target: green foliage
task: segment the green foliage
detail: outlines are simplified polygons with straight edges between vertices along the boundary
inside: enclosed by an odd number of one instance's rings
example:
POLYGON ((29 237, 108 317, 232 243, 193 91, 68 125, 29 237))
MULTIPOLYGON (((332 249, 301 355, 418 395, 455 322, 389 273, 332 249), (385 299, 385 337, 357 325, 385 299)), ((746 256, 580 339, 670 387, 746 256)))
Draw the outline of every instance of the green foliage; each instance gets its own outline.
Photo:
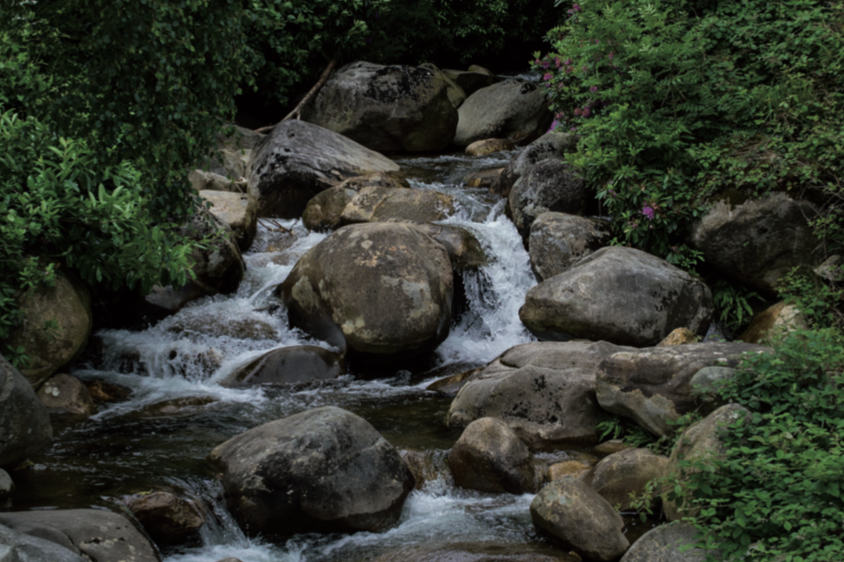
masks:
POLYGON ((753 304, 764 304, 764 298, 756 292, 749 289, 722 281, 717 281, 712 286, 713 299, 718 316, 719 323, 728 335, 739 334, 749 323, 754 313, 753 304))
POLYGON ((612 220, 617 242, 637 246, 673 261, 694 262, 683 243, 687 230, 712 198, 734 194, 746 197, 773 190, 787 190, 816 199, 824 208, 817 227, 832 245, 842 245, 842 181, 844 109, 844 7, 839 3, 805 0, 780 4, 757 0, 746 2, 703 2, 692 0, 639 0, 632 2, 585 0, 571 7, 567 22, 548 33, 553 52, 534 62, 544 75, 559 126, 576 129, 580 137, 577 151, 567 158, 582 171, 612 220))
MULTIPOLYGON (((807 319, 811 325, 816 327, 833 326, 844 331, 844 284, 840 282, 836 283, 824 280, 811 272, 796 268, 780 279, 778 291, 787 301, 795 305, 807 319)), ((844 279, 844 265, 840 265, 837 274, 839 279, 844 279)))
POLYGON ((719 548, 727 559, 824 561, 844 559, 844 540, 840 525, 844 518, 844 410, 844 336, 838 331, 829 329, 789 334, 775 344, 775 353, 749 356, 735 377, 727 382, 720 391, 725 400, 742 404, 752 412, 749 417, 734 424, 721 435, 725 448, 724 458, 709 460, 690 473, 685 495, 701 511, 693 518, 709 538, 709 546, 719 548))

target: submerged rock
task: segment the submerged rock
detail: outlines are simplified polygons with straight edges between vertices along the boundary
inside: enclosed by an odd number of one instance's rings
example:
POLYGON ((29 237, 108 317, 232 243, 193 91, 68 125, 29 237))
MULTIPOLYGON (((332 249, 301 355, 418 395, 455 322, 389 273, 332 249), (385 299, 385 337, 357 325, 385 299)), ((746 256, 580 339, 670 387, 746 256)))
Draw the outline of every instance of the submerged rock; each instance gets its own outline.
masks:
POLYGON ((65 374, 57 374, 46 381, 39 389, 37 394, 42 403, 48 408, 51 413, 67 414, 84 417, 90 416, 95 410, 95 405, 86 386, 78 378, 65 374))
POLYGON ((318 346, 292 346, 271 351, 243 367, 237 370, 220 382, 222 386, 232 387, 259 384, 281 384, 299 382, 306 382, 336 378, 345 372, 342 354, 318 346))
POLYGON ((413 487, 413 477, 397 451, 365 420, 345 410, 330 406, 309 410, 259 426, 232 438, 214 449, 209 458, 223 470, 223 482, 227 504, 246 532, 252 535, 284 536, 303 531, 380 531, 392 526, 398 519, 406 496, 413 487))
POLYGON ((4 525, 0 524, 0 562, 89 562, 90 558, 84 558, 70 548, 49 540, 18 531, 4 525))
POLYGON ((488 542, 474 543, 461 542, 455 543, 399 547, 389 551, 375 559, 375 562, 536 562, 580 562, 579 558, 573 555, 562 552, 549 545, 533 544, 515 544, 488 542))
POLYGON ((204 517, 194 502, 177 496, 171 492, 161 491, 156 491, 151 493, 132 496, 127 503, 127 507, 143 526, 156 543, 160 545, 196 544, 200 542, 199 530, 205 522, 204 517))
POLYGON ((29 455, 47 446, 52 438, 52 428, 47 410, 37 397, 31 384, 0 354, 0 466, 10 466, 24 459, 29 455))

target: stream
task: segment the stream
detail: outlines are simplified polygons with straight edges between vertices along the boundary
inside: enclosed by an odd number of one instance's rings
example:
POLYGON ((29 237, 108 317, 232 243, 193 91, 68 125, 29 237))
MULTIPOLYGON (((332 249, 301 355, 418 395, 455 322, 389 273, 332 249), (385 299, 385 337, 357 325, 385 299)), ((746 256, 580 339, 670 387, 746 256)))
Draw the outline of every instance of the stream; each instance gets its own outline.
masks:
POLYGON ((327 235, 307 231, 299 220, 259 221, 258 237, 244 256, 248 270, 236 294, 203 298, 142 331, 104 330, 95 334, 94 351, 71 373, 84 380, 97 379, 132 389, 128 399, 104 405, 95 415, 85 421, 55 425, 54 444, 16 478, 15 508, 107 506, 119 510, 122 497, 145 490, 168 489, 199 500, 205 507, 208 522, 202 530, 202 545, 164 551, 165 562, 212 562, 232 555, 244 562, 344 560, 370 560, 391 549, 457 543, 492 543, 504 549, 546 548, 547 543, 535 533, 528 511, 532 495, 490 494, 455 488, 446 469, 445 455, 461 431, 448 429, 443 422, 451 399, 425 389, 433 380, 488 362, 512 346, 534 339, 519 321, 518 310, 528 289, 536 283, 518 232, 504 214, 504 201, 482 188, 464 188, 462 179, 470 171, 506 165, 513 153, 500 153, 486 157, 455 155, 398 159, 413 188, 445 191, 458 199, 459 213, 443 222, 472 230, 491 259, 482 270, 463 274, 468 310, 455 323, 428 366, 407 365, 390 376, 373 380, 351 372, 335 380, 314 383, 234 389, 217 384, 229 373, 272 348, 305 344, 331 347, 288 325, 285 308, 273 295, 273 289, 284 280, 300 256, 327 235), (244 536, 222 503, 222 489, 206 459, 212 447, 254 426, 323 404, 341 406, 365 418, 397 448, 424 455, 428 480, 408 497, 399 524, 384 533, 295 535, 282 545, 244 536))

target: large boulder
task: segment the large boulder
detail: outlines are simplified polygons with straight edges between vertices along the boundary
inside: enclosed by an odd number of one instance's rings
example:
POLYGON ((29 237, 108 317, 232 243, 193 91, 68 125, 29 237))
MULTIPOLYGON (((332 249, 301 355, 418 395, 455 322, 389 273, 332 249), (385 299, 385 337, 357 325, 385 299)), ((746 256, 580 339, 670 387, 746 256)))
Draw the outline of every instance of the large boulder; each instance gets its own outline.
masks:
POLYGON ((774 293, 780 277, 796 266, 807 265, 817 265, 822 257, 817 254, 818 242, 812 231, 810 221, 818 212, 811 203, 792 199, 783 193, 773 193, 761 199, 749 201, 734 207, 725 202, 716 203, 701 220, 694 230, 692 239, 695 246, 703 251, 706 263, 729 277, 770 294, 774 293))
POLYGON ((303 112, 303 119, 344 135, 374 150, 386 152, 428 152, 442 150, 450 144, 457 124, 457 111, 449 97, 450 79, 430 63, 416 67, 401 65, 387 66, 360 61, 345 65, 331 76, 303 112))
POLYGON ((622 511, 634 508, 635 500, 645 494, 648 483, 664 476, 669 461, 668 457, 655 454, 645 448, 629 448, 608 455, 594 466, 590 479, 591 487, 612 505, 622 511))
POLYGON ((37 392, 38 399, 48 408, 49 413, 66 414, 73 416, 87 417, 93 414, 96 409, 94 402, 86 386, 78 379, 65 373, 60 373, 51 377, 41 385, 37 392))
POLYGON ((301 258, 280 288, 291 322, 318 337, 349 351, 386 359, 397 355, 430 350, 445 338, 449 330, 453 295, 453 276, 449 257, 443 246, 411 225, 400 223, 366 223, 342 227, 316 245, 301 258))
POLYGON ((450 451, 448 457, 448 463, 456 484, 461 487, 489 492, 506 492, 519 494, 535 491, 537 481, 532 454, 528 448, 505 422, 495 418, 485 417, 474 421, 468 425, 450 451))
POLYGON ((701 335, 708 327, 713 308, 711 292, 703 282, 661 259, 636 249, 624 247, 606 247, 583 258, 566 271, 544 281, 529 291, 519 314, 526 327, 540 337, 553 339, 580 338, 611 341, 616 343, 643 346, 656 344, 676 327, 686 327, 701 335))
POLYGON ((426 544, 398 547, 391 550, 374 559, 374 562, 537 562, 580 562, 581 558, 563 552, 551 545, 539 543, 528 543, 488 542, 470 543, 464 542, 443 544, 426 542, 426 544))
POLYGON ((468 70, 442 69, 443 73, 452 80, 464 91, 467 96, 472 94, 479 89, 489 86, 495 83, 498 79, 491 73, 481 71, 479 69, 468 70))
POLYGON ((371 186, 362 189, 352 197, 341 213, 341 223, 346 224, 363 222, 398 221, 425 223, 444 219, 456 212, 454 198, 447 194, 431 190, 419 189, 400 189, 371 186))
POLYGON ((196 544, 200 542, 200 529, 205 522, 204 517, 195 502, 166 491, 155 491, 150 493, 138 494, 129 498, 126 503, 128 508, 156 543, 161 545, 196 544))
POLYGON ((577 139, 575 135, 554 131, 549 131, 533 141, 512 158, 502 173, 495 187, 496 192, 507 197, 515 181, 526 174, 535 165, 539 162, 548 159, 561 159, 565 152, 573 150, 576 145, 577 139))
POLYGON ((474 270, 488 263, 488 258, 478 239, 468 230, 460 226, 445 224, 417 224, 413 226, 440 243, 446 250, 451 260, 452 266, 456 274, 468 270, 474 270))
POLYGON ((78 280, 57 270, 52 285, 41 285, 25 292, 19 301, 22 322, 7 342, 11 348, 21 347, 28 358, 27 364, 19 371, 36 387, 69 362, 86 346, 93 324, 90 295, 86 286, 78 280))
POLYGON ((147 538, 124 516, 109 511, 97 509, 62 509, 19 512, 0 512, 0 523, 16 531, 54 542, 93 562, 161 562, 157 552, 147 538))
POLYGON ((539 530, 550 535, 588 559, 599 561, 609 561, 618 559, 630 545, 622 533, 624 523, 621 517, 606 500, 585 483, 576 479, 565 478, 555 480, 543 487, 531 503, 530 511, 535 526, 539 530))
POLYGON ((301 531, 379 531, 393 525, 399 517, 404 500, 414 484, 412 475, 397 451, 365 420, 345 410, 330 406, 309 410, 259 426, 232 438, 215 448, 209 458, 222 468, 226 502, 247 533, 269 536, 284 536, 301 531))
POLYGON ((598 367, 596 388, 597 400, 603 409, 618 415, 630 418, 655 435, 667 435, 673 432, 671 423, 681 416, 702 406, 701 396, 692 383, 695 377, 705 366, 736 367, 745 354, 765 352, 769 348, 743 343, 729 343, 707 342, 675 346, 620 350, 609 355, 598 367))
POLYGON ((16 531, 4 525, 0 525, 0 562, 87 562, 91 559, 84 558, 74 551, 55 542, 16 531))
POLYGON ((197 169, 191 171, 188 178, 190 183, 196 191, 207 190, 219 190, 233 192, 242 192, 246 189, 248 170, 254 148, 262 141, 265 135, 239 126, 228 124, 222 127, 217 137, 217 145, 210 155, 202 161, 197 169))
POLYGON ((526 239, 534 219, 543 213, 550 211, 564 212, 577 215, 585 212, 592 197, 583 179, 577 174, 561 159, 550 158, 533 165, 529 171, 515 182, 508 195, 508 210, 515 225, 526 239))
POLYGON ((311 197, 345 179, 373 172, 391 172, 400 169, 396 163, 382 155, 352 140, 332 131, 304 121, 288 120, 280 123, 257 149, 252 162, 248 190, 258 203, 258 216, 265 216, 291 218, 299 217, 311 197))
POLYGON ((240 250, 245 252, 249 247, 255 236, 257 228, 257 204, 254 198, 244 193, 237 193, 225 191, 203 190, 198 193, 202 199, 211 205, 209 209, 212 215, 230 227, 233 232, 240 250))
POLYGON ((47 409, 37 397, 31 384, 0 354, 0 466, 9 466, 18 462, 49 444, 52 438, 52 429, 47 409))
POLYGON ((595 443, 598 437, 596 426, 602 413, 594 398, 596 368, 604 358, 621 348, 605 342, 572 341, 568 342, 544 342, 524 344, 510 349, 470 378, 462 387, 450 405, 446 420, 449 426, 462 427, 477 419, 488 416, 496 417, 508 424, 524 442, 534 449, 551 449, 566 444, 595 443))
POLYGON ((804 314, 794 305, 784 301, 780 301, 753 316, 749 325, 739 337, 743 341, 750 343, 762 343, 772 337, 794 331, 808 328, 808 323, 804 314))
POLYGON ((465 100, 458 110, 459 119, 454 137, 454 144, 465 147, 475 141, 488 138, 507 138, 515 142, 529 142, 547 130, 552 120, 552 114, 548 108, 545 93, 536 83, 513 80, 506 80, 477 90, 465 100))
POLYGON ((261 384, 281 384, 316 381, 336 378, 345 372, 342 355, 324 348, 315 346, 291 346, 270 351, 227 376, 220 384, 224 386, 234 387, 261 384))
POLYGON ((366 188, 406 188, 410 186, 407 182, 392 174, 382 173, 373 173, 368 175, 353 177, 348 179, 335 186, 320 192, 309 200, 302 214, 303 223, 309 230, 333 230, 342 225, 341 217, 346 205, 350 203, 357 193, 366 188))
POLYGON ((707 551, 696 546, 700 542, 700 537, 696 528, 689 523, 678 522, 660 525, 645 533, 634 542, 621 559, 620 562, 705 562, 707 558, 707 551))
POLYGON ((530 226, 528 247, 532 269, 540 281, 547 279, 564 271, 581 258, 606 245, 610 238, 609 229, 600 221, 558 212, 546 212, 537 216, 530 226))

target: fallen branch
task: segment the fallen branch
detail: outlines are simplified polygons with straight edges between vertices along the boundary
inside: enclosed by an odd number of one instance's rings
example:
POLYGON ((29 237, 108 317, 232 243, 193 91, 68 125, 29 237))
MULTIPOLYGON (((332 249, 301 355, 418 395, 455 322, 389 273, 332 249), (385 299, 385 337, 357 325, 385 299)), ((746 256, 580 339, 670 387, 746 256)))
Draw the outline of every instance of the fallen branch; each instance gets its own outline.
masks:
MULTIPOLYGON (((296 105, 292 111, 282 118, 280 122, 293 118, 300 119, 302 110, 310 100, 321 88, 325 83, 336 65, 336 58, 332 58, 321 74, 318 80, 305 95, 300 102, 296 105)), ((276 125, 269 125, 255 129, 255 132, 262 133, 267 133, 273 129, 276 125)))

